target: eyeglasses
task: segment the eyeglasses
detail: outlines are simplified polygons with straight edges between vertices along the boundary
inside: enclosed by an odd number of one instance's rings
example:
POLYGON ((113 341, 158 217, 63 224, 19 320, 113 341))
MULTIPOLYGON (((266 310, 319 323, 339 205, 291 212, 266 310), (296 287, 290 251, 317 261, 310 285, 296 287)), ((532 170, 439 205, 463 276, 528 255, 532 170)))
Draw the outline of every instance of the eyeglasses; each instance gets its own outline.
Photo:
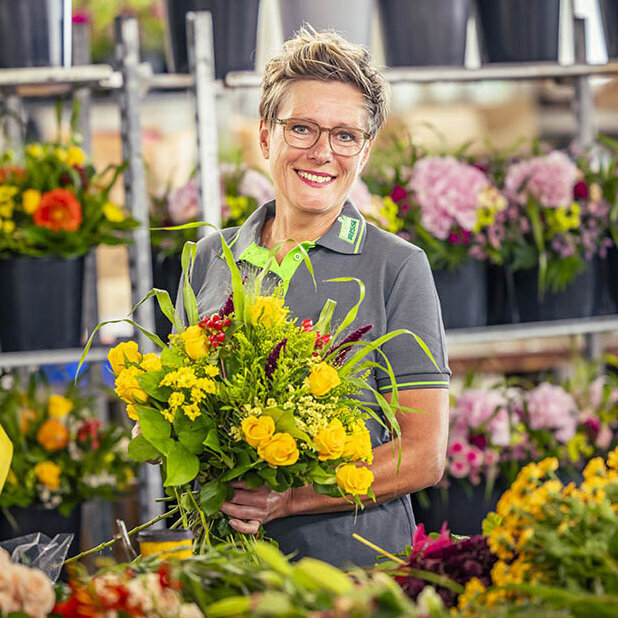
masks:
POLYGON ((362 150, 366 141, 372 136, 363 129, 343 126, 338 126, 331 128, 325 128, 313 121, 295 118, 277 119, 273 121, 283 126, 284 139, 288 145, 302 149, 310 149, 317 143, 323 131, 327 131, 329 135, 329 144, 334 153, 343 156, 354 156, 359 154, 362 150))

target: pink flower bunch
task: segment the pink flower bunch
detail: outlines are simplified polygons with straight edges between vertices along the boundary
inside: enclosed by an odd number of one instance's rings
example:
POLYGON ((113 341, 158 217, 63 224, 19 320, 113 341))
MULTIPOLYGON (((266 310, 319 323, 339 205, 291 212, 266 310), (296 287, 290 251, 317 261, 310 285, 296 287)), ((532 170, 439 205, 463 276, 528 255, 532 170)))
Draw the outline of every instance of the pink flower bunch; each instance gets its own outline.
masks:
POLYGON ((238 194, 254 198, 259 206, 274 199, 275 195, 273 186, 269 179, 264 174, 252 169, 246 169, 242 177, 238 187, 238 194))
POLYGON ((477 223, 477 214, 479 193, 490 185, 487 176, 476 167, 459 161, 452 156, 440 157, 423 157, 414 165, 408 187, 413 193, 421 212, 421 223, 425 229, 438 239, 446 240, 453 231, 453 228, 458 226, 465 232, 470 233, 477 223))
POLYGON ((553 151, 548 154, 521 161, 511 164, 507 170, 504 182, 504 193, 510 199, 520 204, 525 204, 528 198, 532 198, 539 202, 542 206, 550 208, 567 207, 573 202, 574 188, 578 180, 578 168, 562 151, 553 151))
POLYGON ((173 190, 170 194, 168 200, 168 209, 170 218, 174 225, 178 225, 197 220, 198 205, 199 201, 199 186, 196 178, 192 178, 183 186, 173 190))
POLYGON ((573 397, 560 386, 544 382, 525 394, 525 404, 528 425, 533 430, 549 429, 553 432, 557 440, 564 444, 576 434, 578 409, 573 397))

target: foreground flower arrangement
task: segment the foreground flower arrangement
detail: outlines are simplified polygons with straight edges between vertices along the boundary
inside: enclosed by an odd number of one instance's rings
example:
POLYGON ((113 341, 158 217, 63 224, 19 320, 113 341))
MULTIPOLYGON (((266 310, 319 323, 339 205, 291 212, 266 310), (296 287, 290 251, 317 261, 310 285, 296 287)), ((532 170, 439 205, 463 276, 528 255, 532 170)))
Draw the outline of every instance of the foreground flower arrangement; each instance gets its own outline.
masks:
POLYGON ((129 433, 127 429, 115 424, 104 425, 93 416, 93 399, 83 394, 77 386, 69 385, 61 393, 53 392, 36 373, 27 387, 22 386, 15 376, 4 376, 0 403, 0 422, 13 443, 14 453, 6 483, 0 497, 0 507, 6 509, 39 505, 47 509, 56 508, 66 516, 82 501, 98 498, 110 500, 129 489, 135 477, 135 466, 128 456, 129 433))
POLYGON ((14 152, 5 150, 0 156, 0 257, 5 258, 22 255, 35 256, 53 255, 68 258, 83 255, 99 244, 126 244, 129 240, 128 233, 138 225, 120 206, 110 201, 109 193, 125 166, 111 166, 101 173, 97 172, 82 150, 75 144, 65 145, 53 142, 29 144, 25 150, 23 162, 18 160, 14 152))

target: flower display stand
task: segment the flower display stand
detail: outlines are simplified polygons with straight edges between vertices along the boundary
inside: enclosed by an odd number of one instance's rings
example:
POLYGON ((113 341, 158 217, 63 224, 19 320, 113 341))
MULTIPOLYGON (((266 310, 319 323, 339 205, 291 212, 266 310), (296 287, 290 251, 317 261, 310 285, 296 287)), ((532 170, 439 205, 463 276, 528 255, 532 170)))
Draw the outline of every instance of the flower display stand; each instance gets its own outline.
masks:
POLYGON ((453 271, 446 270, 434 271, 434 278, 441 305, 445 329, 485 326, 487 322, 487 284, 484 263, 474 260, 469 260, 453 271))
POLYGON ((614 0, 599 0, 599 4, 604 30, 608 59, 618 58, 618 3, 614 0))
POLYGON ((75 348, 81 346, 82 322, 82 297, 84 273, 84 258, 66 259, 51 256, 37 257, 20 256, 0 261, 0 287, 3 291, 0 301, 0 345, 3 352, 67 348, 75 348))
POLYGON ((609 250, 607 260, 607 278, 609 294, 614 304, 614 311, 618 314, 618 248, 614 247, 609 250))
POLYGON ((412 2, 405 0, 379 0, 379 6, 387 64, 391 66, 413 66, 426 65, 463 66, 465 57, 467 26, 471 5, 470 0, 416 0, 412 2))
POLYGON ((486 62, 520 62, 557 61, 559 49, 560 0, 478 0, 478 19, 481 39, 483 43, 483 54, 486 62))

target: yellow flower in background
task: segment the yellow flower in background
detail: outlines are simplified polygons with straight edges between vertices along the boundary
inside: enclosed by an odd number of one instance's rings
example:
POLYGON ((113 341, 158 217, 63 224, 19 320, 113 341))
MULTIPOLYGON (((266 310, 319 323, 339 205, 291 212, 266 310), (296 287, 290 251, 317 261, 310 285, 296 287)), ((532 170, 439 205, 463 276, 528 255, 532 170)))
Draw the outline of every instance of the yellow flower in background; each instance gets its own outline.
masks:
POLYGON ((145 403, 148 397, 146 393, 140 386, 136 376, 141 373, 140 369, 136 367, 131 367, 121 370, 115 381, 116 387, 115 391, 121 399, 127 403, 145 403))
POLYGON ((36 159, 41 159, 44 155, 44 149, 41 144, 31 144, 26 147, 26 151, 28 155, 36 159))
POLYGON ((65 416, 73 410, 74 406, 73 402, 69 399, 57 394, 53 394, 49 396, 48 405, 48 409, 49 413, 52 418, 59 419, 65 416))
POLYGON ((202 328, 196 325, 190 326, 180 335, 184 343, 186 354, 193 360, 197 360, 208 354, 209 350, 209 344, 202 328))
POLYGON ((318 449, 318 460, 323 461, 330 459, 336 459, 342 456, 346 441, 346 433, 344 427, 339 419, 333 419, 330 423, 315 436, 313 441, 318 449))
POLYGON ((34 469, 36 475, 39 481, 49 489, 53 491, 59 488, 60 483, 61 467, 50 461, 37 463, 34 469))
POLYGON ((11 234, 14 232, 15 228, 16 227, 14 222, 10 220, 6 220, 8 221, 4 221, 2 227, 3 231, 7 234, 11 234))
POLYGON ((80 148, 76 146, 70 146, 67 152, 66 159, 67 165, 72 166, 81 166, 85 162, 86 158, 84 151, 80 148))
POLYGON ((141 362, 142 357, 139 352, 138 345, 135 341, 131 341, 127 342, 122 342, 110 350, 108 357, 113 373, 117 375, 123 370, 127 368, 127 362, 138 364, 141 362))
POLYGON ((54 154, 58 160, 59 160, 64 163, 66 163, 68 159, 68 153, 66 149, 60 147, 56 147, 54 150, 54 154))
POLYGON ((353 464, 347 464, 338 468, 336 475, 336 482, 345 492, 354 495, 366 495, 374 480, 374 476, 371 470, 365 467, 357 467, 353 464))
POLYGON ((243 432, 247 443, 254 447, 271 438, 275 431, 275 424, 271 416, 266 416, 256 417, 254 416, 250 416, 243 420, 241 426, 243 432))
POLYGON ((250 322, 255 325, 261 324, 268 328, 270 328, 284 322, 290 309, 284 306, 284 299, 270 296, 266 297, 262 296, 257 296, 250 308, 250 322))
POLYGON ((607 466, 612 470, 618 470, 618 447, 612 451, 608 454, 607 461, 607 466))
POLYGON ((319 364, 313 366, 308 379, 311 393, 317 397, 322 396, 341 383, 338 373, 333 367, 324 362, 320 362, 319 364))
POLYGON ((126 412, 129 418, 134 421, 139 421, 139 417, 136 409, 134 405, 132 404, 128 404, 126 408, 126 412))
POLYGON ((379 213, 384 219, 386 223, 386 230, 392 233, 396 233, 403 228, 404 222, 399 217, 399 206, 389 197, 387 196, 382 198, 381 206, 379 209, 379 213))
POLYGON ((143 355, 142 359, 140 363, 140 367, 145 371, 159 371, 162 367, 160 357, 155 353, 148 353, 143 355))
POLYGON ((53 452, 62 449, 68 444, 69 438, 69 433, 67 428, 63 423, 56 419, 49 419, 42 424, 37 434, 37 440, 42 447, 49 452, 53 452))
POLYGON ((111 202, 107 202, 102 206, 103 213, 106 219, 111 222, 116 223, 124 221, 126 217, 124 210, 119 206, 111 202))
POLYGON ((275 466, 285 466, 295 464, 299 457, 299 453, 296 441, 289 433, 276 433, 268 440, 260 443, 258 447, 258 455, 268 463, 275 466))
POLYGON ((28 214, 33 214, 37 209, 40 203, 41 199, 41 194, 38 190, 32 189, 27 189, 22 195, 22 202, 23 210, 28 214))

